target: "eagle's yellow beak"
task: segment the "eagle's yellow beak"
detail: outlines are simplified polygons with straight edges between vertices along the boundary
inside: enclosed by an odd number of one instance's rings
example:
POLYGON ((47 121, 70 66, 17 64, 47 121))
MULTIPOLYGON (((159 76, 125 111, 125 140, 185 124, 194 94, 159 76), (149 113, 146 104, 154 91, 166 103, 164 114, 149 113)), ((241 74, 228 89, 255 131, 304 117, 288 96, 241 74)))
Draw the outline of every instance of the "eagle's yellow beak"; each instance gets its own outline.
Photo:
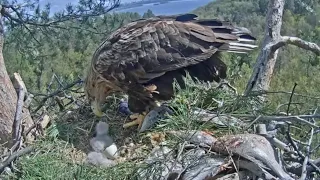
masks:
POLYGON ((98 100, 93 100, 95 101, 91 101, 91 108, 93 112, 96 116, 101 117, 103 116, 103 111, 102 113, 101 107, 99 103, 99 102, 96 101, 98 100))

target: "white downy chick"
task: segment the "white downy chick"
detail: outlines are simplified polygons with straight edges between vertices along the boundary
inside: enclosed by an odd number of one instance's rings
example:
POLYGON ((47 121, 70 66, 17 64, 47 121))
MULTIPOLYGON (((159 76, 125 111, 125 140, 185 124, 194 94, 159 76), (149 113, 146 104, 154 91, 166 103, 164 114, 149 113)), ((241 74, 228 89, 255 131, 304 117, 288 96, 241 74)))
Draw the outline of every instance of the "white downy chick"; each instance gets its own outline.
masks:
POLYGON ((96 126, 96 137, 94 137, 91 139, 90 140, 90 144, 94 151, 102 153, 108 158, 112 160, 116 159, 118 155, 118 150, 116 145, 113 140, 109 135, 108 133, 109 131, 109 126, 107 123, 103 122, 99 122, 96 126))
POLYGON ((116 162, 105 157, 105 155, 99 152, 91 151, 93 152, 89 152, 87 156, 87 161, 88 163, 96 166, 105 167, 111 167, 117 164, 116 162))

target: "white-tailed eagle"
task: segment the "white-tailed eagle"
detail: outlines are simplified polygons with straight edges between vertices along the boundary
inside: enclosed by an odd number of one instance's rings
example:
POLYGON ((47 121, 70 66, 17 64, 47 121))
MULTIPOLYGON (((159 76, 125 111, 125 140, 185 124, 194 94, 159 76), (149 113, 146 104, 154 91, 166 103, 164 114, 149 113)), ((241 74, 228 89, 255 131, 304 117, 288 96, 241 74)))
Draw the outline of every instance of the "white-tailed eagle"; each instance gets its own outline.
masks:
POLYGON ((214 19, 198 19, 196 15, 192 14, 184 14, 186 15, 168 16, 161 16, 145 19, 141 19, 127 24, 114 32, 98 47, 93 56, 85 82, 85 92, 88 99, 91 104, 92 111, 98 116, 102 116, 101 107, 106 100, 106 96, 114 92, 122 92, 128 95, 128 108, 140 118, 130 125, 137 124, 141 125, 144 115, 154 108, 159 106, 159 102, 168 100, 172 98, 174 94, 173 86, 174 78, 183 87, 183 77, 186 76, 186 72, 192 77, 196 78, 201 81, 218 82, 227 77, 227 69, 226 65, 220 58, 220 52, 247 53, 257 47, 254 43, 255 39, 247 28, 233 26, 230 22, 214 19))

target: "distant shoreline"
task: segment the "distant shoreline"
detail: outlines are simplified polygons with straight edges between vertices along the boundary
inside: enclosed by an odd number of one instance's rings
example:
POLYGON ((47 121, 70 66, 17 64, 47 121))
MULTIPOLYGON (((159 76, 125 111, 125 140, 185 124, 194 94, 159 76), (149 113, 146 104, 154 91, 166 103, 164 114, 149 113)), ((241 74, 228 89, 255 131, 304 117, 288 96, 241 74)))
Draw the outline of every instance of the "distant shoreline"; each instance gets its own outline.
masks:
POLYGON ((128 9, 139 7, 140 7, 144 5, 151 4, 155 5, 164 4, 175 1, 181 1, 179 0, 147 0, 143 1, 135 2, 123 4, 119 6, 119 7, 114 10, 117 11, 128 9))

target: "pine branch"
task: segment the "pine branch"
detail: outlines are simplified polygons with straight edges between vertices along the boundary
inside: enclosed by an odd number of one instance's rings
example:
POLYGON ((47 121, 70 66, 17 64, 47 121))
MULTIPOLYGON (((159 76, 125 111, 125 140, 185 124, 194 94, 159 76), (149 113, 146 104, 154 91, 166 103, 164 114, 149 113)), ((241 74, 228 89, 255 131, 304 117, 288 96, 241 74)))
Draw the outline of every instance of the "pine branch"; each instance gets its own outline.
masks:
POLYGON ((63 22, 81 18, 92 17, 94 17, 102 15, 107 13, 116 8, 120 5, 120 0, 110 0, 109 6, 105 5, 106 1, 104 0, 100 0, 99 4, 95 4, 93 5, 97 7, 78 7, 78 10, 75 11, 71 13, 65 14, 63 13, 58 16, 61 16, 53 20, 46 22, 36 22, 24 17, 21 12, 19 12, 17 8, 13 5, 9 5, 3 4, 1 10, 1 14, 5 17, 6 17, 12 21, 19 24, 24 25, 26 24, 41 27, 51 27, 63 22), (8 11, 12 10, 17 17, 15 17, 8 11), (86 8, 88 9, 83 9, 86 8))

